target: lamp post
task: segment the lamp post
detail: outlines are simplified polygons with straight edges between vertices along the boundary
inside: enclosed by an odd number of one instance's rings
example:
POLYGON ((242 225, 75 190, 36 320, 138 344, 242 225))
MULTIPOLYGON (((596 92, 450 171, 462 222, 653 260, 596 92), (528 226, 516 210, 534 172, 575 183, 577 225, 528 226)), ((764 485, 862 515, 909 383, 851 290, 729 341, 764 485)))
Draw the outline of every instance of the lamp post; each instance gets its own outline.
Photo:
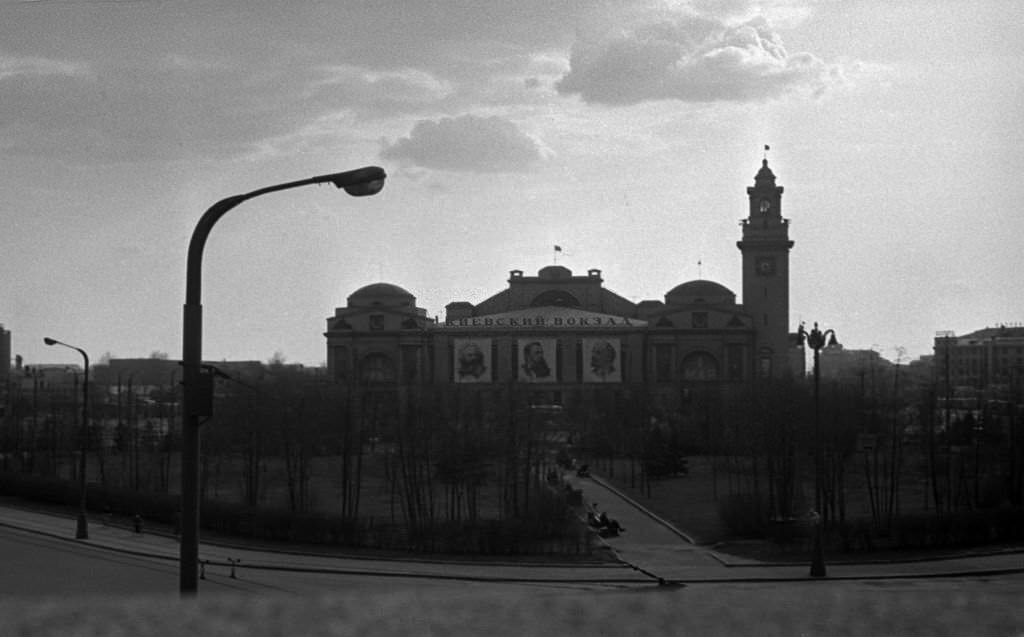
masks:
POLYGON ((802 346, 806 343, 813 351, 814 399, 815 453, 815 490, 814 543, 810 573, 812 577, 826 577, 821 527, 823 519, 821 513, 824 504, 822 479, 823 469, 823 450, 820 413, 820 379, 819 356, 822 347, 838 345, 834 330, 830 329, 821 332, 816 321, 812 330, 807 332, 802 322, 798 332, 798 342, 802 346))
POLYGON ((270 186, 247 193, 226 198, 212 205, 200 219, 192 233, 187 256, 186 293, 183 315, 183 390, 181 484, 180 592, 184 596, 195 595, 198 587, 200 418, 208 418, 212 412, 212 375, 204 374, 201 366, 202 344, 201 269, 204 246, 212 227, 228 211, 247 200, 269 193, 308 185, 330 183, 354 196, 367 196, 377 194, 382 188, 387 175, 381 167, 371 166, 345 172, 323 175, 301 180, 270 186))
POLYGON ((76 539, 88 539, 88 526, 86 514, 87 497, 86 476, 88 441, 88 413, 89 357, 83 349, 45 336, 44 342, 47 346, 60 345, 75 350, 81 354, 84 360, 82 423, 80 432, 81 442, 79 465, 79 480, 80 484, 79 507, 76 530, 76 539))

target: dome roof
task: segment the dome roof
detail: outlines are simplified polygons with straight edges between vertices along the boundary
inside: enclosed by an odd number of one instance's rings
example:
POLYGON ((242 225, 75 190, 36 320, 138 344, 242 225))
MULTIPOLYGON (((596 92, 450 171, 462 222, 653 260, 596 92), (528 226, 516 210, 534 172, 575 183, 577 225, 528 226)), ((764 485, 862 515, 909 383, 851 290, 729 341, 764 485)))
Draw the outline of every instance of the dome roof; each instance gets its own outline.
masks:
POLYGON ((350 294, 348 298, 349 305, 415 305, 415 297, 409 292, 400 286, 384 282, 379 282, 362 287, 350 294))
POLYGON ((566 279, 572 277, 572 273, 567 267, 556 265, 551 265, 543 268, 538 271, 538 277, 544 279, 566 279))
POLYGON ((755 177, 755 188, 761 189, 770 188, 774 188, 776 183, 776 178, 774 174, 771 170, 768 165, 767 159, 764 159, 761 167, 755 177))
POLYGON ((700 303, 713 304, 735 304, 735 294, 723 285, 712 281, 704 280, 693 280, 679 285, 665 294, 666 304, 677 305, 700 303))

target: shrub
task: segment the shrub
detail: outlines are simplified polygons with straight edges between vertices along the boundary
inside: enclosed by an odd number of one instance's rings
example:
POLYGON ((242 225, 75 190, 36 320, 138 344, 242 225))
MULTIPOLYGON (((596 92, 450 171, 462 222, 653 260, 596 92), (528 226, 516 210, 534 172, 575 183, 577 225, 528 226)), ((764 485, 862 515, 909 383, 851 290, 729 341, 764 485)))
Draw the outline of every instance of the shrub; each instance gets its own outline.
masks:
POLYGON ((758 539, 766 537, 767 533, 767 517, 765 513, 766 508, 760 497, 755 494, 730 494, 720 501, 718 509, 719 516, 732 533, 741 538, 758 539))
POLYGON ((893 520, 891 528, 883 529, 867 518, 849 520, 839 528, 843 550, 851 552, 879 549, 919 549, 975 547, 995 543, 1024 541, 1024 508, 1002 508, 961 511, 940 515, 924 513, 902 516, 893 520))
MULTIPOLYGON (((200 521, 204 529, 225 535, 285 542, 331 544, 359 548, 440 553, 499 555, 535 554, 590 554, 592 546, 581 523, 572 517, 568 502, 571 495, 563 490, 542 490, 531 501, 531 511, 522 518, 506 520, 424 521, 412 528, 404 524, 379 523, 372 519, 353 519, 321 514, 297 513, 281 509, 262 509, 236 503, 205 501, 201 504, 200 521)), ((175 495, 144 493, 89 484, 87 502, 91 509, 126 516, 141 515, 146 521, 177 524, 181 499, 175 495)), ((15 473, 0 473, 0 494, 65 507, 77 506, 80 494, 78 484, 66 480, 15 473)))

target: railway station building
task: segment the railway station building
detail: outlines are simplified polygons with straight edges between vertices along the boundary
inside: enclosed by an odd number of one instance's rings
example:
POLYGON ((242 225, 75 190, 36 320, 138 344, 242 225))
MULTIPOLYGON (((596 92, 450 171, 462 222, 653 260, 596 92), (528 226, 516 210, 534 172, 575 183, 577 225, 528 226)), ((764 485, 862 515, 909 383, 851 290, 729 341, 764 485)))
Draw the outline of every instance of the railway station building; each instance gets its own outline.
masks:
POLYGON ((326 340, 329 375, 350 386, 401 387, 422 383, 484 393, 510 387, 527 392, 532 404, 565 405, 587 401, 599 395, 641 395, 654 412, 678 412, 693 396, 718 396, 774 378, 804 373, 803 359, 789 315, 790 240, 788 219, 782 216, 782 189, 765 160, 747 190, 747 206, 738 243, 742 273, 742 298, 720 283, 701 279, 681 282, 658 299, 633 302, 607 288, 600 268, 577 274, 560 265, 545 266, 534 275, 511 269, 506 287, 477 303, 461 300, 448 303, 443 319, 430 319, 412 292, 390 283, 373 283, 350 293, 346 304, 327 319, 326 340))

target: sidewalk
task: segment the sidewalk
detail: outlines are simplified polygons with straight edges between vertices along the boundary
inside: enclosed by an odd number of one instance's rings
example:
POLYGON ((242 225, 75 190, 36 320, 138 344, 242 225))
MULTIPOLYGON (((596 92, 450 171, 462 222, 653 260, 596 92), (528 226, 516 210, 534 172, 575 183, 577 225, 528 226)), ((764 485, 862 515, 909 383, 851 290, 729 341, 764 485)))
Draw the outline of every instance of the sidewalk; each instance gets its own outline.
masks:
MULTIPOLYGON (((319 552, 307 547, 301 550, 250 541, 209 543, 204 537, 200 557, 209 565, 225 568, 241 559, 242 569, 419 577, 484 581, 550 581, 642 583, 654 581, 686 583, 780 581, 809 580, 809 564, 769 563, 733 556, 694 543, 685 532, 669 524, 598 477, 582 479, 567 475, 566 481, 583 492, 584 501, 618 520, 626 530, 617 537, 602 540, 622 564, 483 563, 453 560, 369 556, 365 557, 326 550, 319 552)), ((179 542, 172 536, 149 532, 135 533, 131 527, 105 524, 100 516, 90 519, 88 540, 74 540, 75 522, 73 516, 15 508, 0 507, 0 525, 125 553, 173 561, 179 560, 179 542)), ((827 580, 844 580, 959 577, 1024 573, 1024 549, 991 554, 946 556, 942 558, 866 563, 831 562, 826 554, 827 580)))

